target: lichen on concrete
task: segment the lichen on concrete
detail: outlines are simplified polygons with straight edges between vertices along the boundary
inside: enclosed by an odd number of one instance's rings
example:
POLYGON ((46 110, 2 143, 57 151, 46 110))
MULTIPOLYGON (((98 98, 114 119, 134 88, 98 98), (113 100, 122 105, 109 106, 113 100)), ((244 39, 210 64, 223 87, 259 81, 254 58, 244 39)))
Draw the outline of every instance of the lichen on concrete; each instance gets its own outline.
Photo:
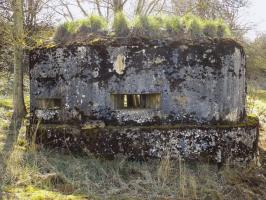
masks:
MULTIPOLYGON (((32 119, 41 119, 43 124, 70 124, 80 131, 80 137, 66 139, 76 145, 78 141, 97 154, 123 153, 127 154, 142 155, 149 157, 162 157, 167 151, 171 151, 172 158, 181 155, 188 158, 197 158, 202 154, 220 163, 232 155, 235 159, 250 160, 255 157, 258 133, 257 124, 250 129, 247 123, 245 108, 246 91, 245 68, 246 58, 243 48, 233 40, 213 40, 201 42, 191 41, 168 41, 132 39, 124 41, 116 40, 86 44, 77 44, 48 48, 33 49, 30 54, 30 93, 32 119), (37 99, 61 99, 60 107, 55 108, 39 109, 37 99), (153 106, 155 101, 151 95, 158 94, 161 101, 156 101, 158 105, 153 106), (81 136, 87 131, 90 133, 85 137, 81 136), (170 131, 164 128, 168 126, 172 127, 170 131), (215 125, 224 125, 219 128, 215 125), (145 126, 151 127, 145 130, 145 126)), ((64 140, 57 132, 62 132, 57 128, 49 129, 49 137, 41 141, 54 141, 54 136, 59 146, 64 140)), ((64 133, 71 132, 71 128, 65 128, 64 133)), ((32 120, 32 127, 36 121, 32 120)))

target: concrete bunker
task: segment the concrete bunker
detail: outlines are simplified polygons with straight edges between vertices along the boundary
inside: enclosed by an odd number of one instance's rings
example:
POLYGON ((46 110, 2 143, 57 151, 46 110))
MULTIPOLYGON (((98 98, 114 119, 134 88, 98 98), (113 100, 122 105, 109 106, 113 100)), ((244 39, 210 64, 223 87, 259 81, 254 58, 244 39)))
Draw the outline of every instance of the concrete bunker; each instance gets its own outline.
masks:
POLYGON ((29 139, 33 133, 37 133, 35 142, 52 148, 65 148, 80 152, 86 148, 97 155, 112 156, 122 153, 132 157, 146 158, 151 157, 160 158, 168 154, 174 158, 181 156, 188 159, 206 159, 218 162, 224 162, 230 160, 245 162, 255 159, 257 155, 258 131, 258 122, 256 118, 246 116, 245 107, 246 92, 245 67, 245 54, 243 48, 235 41, 226 39, 198 41, 147 40, 134 38, 125 40, 117 39, 100 41, 95 43, 84 43, 44 48, 38 48, 31 51, 30 56, 30 98, 31 120, 27 132, 29 139), (37 120, 41 120, 41 124, 36 131, 37 120))

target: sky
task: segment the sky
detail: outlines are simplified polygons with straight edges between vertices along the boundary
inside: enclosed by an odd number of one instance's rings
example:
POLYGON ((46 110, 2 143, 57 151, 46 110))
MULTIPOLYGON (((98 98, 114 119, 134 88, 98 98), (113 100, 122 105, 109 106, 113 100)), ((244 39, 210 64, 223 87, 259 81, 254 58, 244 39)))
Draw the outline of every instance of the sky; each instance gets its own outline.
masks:
POLYGON ((246 35, 246 37, 252 40, 255 39, 256 35, 262 33, 262 32, 266 33, 266 0, 250 0, 250 4, 249 7, 241 12, 241 19, 239 20, 243 20, 243 23, 251 26, 252 30, 248 31, 248 32, 246 35))

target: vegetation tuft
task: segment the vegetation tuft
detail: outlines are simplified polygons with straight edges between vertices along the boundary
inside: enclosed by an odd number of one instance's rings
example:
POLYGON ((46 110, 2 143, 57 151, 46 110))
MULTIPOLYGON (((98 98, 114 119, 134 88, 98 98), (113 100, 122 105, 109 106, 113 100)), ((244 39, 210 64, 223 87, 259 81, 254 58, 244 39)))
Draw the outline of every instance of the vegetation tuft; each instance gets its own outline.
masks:
POLYGON ((123 12, 118 12, 117 14, 116 12, 114 19, 112 27, 114 32, 117 36, 126 36, 128 35, 130 30, 129 31, 128 21, 123 12))
MULTIPOLYGON (((125 37, 131 34, 134 36, 147 38, 158 39, 166 37, 169 38, 174 38, 199 39, 208 37, 211 38, 217 38, 230 37, 231 33, 229 27, 221 20, 207 20, 197 17, 193 15, 186 15, 182 17, 171 15, 145 16, 138 15, 133 19, 131 24, 129 25, 128 19, 125 16, 123 12, 119 12, 115 15, 112 26, 112 30, 116 36, 125 37)), ((80 37, 83 37, 91 33, 99 32, 107 30, 107 21, 102 17, 93 15, 87 18, 80 20, 73 21, 64 23, 57 28, 54 38, 55 43, 64 43, 65 41, 69 41, 74 40, 80 37)))
POLYGON ((139 36, 151 38, 154 37, 158 37, 162 36, 161 34, 161 30, 163 27, 163 25, 162 25, 164 22, 162 17, 152 16, 136 16, 131 26, 134 34, 138 35, 139 36))
POLYGON ((92 15, 84 19, 68 22, 66 22, 58 27, 55 33, 54 38, 55 43, 62 43, 69 40, 73 40, 73 38, 80 36, 84 36, 91 33, 100 32, 107 30, 107 26, 108 24, 106 20, 103 17, 95 15, 92 15))

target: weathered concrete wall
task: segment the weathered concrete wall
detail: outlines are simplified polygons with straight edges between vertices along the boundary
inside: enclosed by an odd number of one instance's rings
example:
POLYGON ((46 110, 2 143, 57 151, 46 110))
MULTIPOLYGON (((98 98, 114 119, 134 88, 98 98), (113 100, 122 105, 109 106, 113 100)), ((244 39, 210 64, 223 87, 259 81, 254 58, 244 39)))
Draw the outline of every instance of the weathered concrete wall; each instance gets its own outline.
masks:
POLYGON ((152 42, 135 42, 125 43, 111 42, 107 44, 89 45, 75 45, 62 47, 37 49, 31 52, 30 59, 31 97, 31 112, 40 118, 44 119, 43 122, 52 123, 60 122, 67 123, 78 123, 97 119, 102 120, 107 124, 152 124, 176 122, 216 123, 222 121, 239 122, 245 117, 245 98, 246 94, 245 75, 245 55, 242 48, 236 42, 227 40, 215 41, 200 43, 156 41, 152 42), (161 93, 161 104, 159 109, 146 109, 136 110, 114 109, 111 94, 128 94, 161 93), (36 107, 36 98, 62 98, 62 105, 60 109, 41 110, 36 107))
MULTIPOLYGON (((247 163, 257 158, 258 148, 258 120, 254 118, 249 118, 248 122, 229 126, 194 126, 182 125, 168 126, 141 126, 137 127, 131 126, 117 126, 97 128, 93 128, 64 125, 42 125, 38 128, 37 135, 37 143, 42 144, 48 147, 71 150, 76 152, 89 151, 102 156, 113 157, 117 154, 123 154, 133 159, 162 158, 166 156, 173 158, 179 158, 179 156, 190 160, 206 160, 218 163, 223 163, 227 161, 242 163, 247 163)), ((35 129, 28 133, 28 137, 33 134, 35 129)))

